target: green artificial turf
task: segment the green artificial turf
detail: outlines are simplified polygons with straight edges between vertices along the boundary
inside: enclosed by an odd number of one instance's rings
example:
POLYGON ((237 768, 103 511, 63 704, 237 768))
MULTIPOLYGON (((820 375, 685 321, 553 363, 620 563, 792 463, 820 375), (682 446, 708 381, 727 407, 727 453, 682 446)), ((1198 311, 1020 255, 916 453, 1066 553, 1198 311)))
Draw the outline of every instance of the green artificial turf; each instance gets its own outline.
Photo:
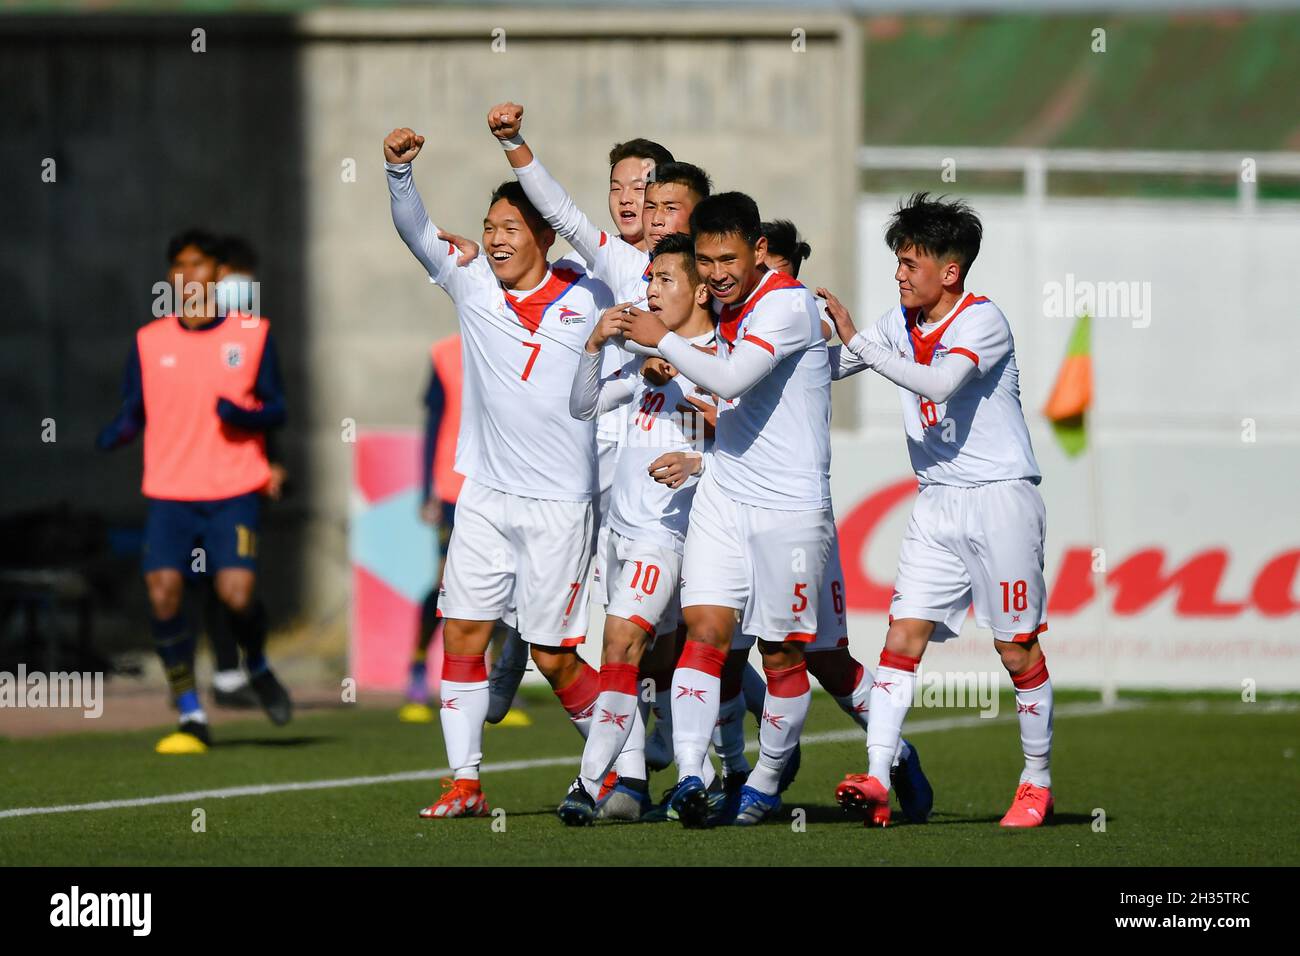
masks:
MULTIPOLYGON (((845 772, 863 770, 864 741, 827 696, 817 694, 809 720, 801 770, 778 819, 756 828, 686 831, 677 824, 606 824, 580 830, 566 829, 552 814, 576 768, 579 740, 559 706, 548 695, 530 695, 530 728, 488 728, 485 741, 484 792, 505 817, 423 822, 415 813, 438 793, 433 776, 408 781, 239 796, 197 796, 174 803, 128 808, 0 817, 0 863, 7 865, 441 865, 615 864, 636 865, 1259 865, 1300 863, 1295 797, 1298 787, 1295 702, 1244 704, 1225 698, 1150 695, 1122 699, 1123 708, 1098 714, 1092 697, 1058 694, 1054 760, 1055 826, 1011 833, 996 826, 1012 795, 1021 761, 1011 699, 1004 698, 1000 720, 978 720, 971 711, 921 709, 911 716, 906 734, 917 746, 938 796, 932 822, 870 831, 838 810, 832 791, 845 772), (492 764, 549 758, 565 762, 527 769, 492 770, 492 764), (195 833, 194 809, 203 809, 206 829, 195 833)), ((254 720, 219 726, 217 744, 204 756, 162 757, 151 749, 162 732, 92 733, 33 740, 0 740, 0 810, 118 800, 234 787, 296 783, 433 770, 445 762, 437 725, 400 724, 388 710, 306 711, 285 729, 254 720)), ((667 773, 653 779, 656 792, 671 783, 667 773)))

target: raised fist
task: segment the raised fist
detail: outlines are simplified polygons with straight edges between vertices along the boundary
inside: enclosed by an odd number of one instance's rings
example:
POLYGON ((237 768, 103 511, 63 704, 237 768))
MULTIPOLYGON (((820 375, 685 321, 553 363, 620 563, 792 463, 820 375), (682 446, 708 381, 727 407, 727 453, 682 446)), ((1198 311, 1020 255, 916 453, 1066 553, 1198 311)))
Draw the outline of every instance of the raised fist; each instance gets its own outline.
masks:
POLYGON ((384 140, 384 154, 387 161, 394 164, 411 163, 419 153, 425 140, 424 136, 416 134, 411 128, 402 127, 394 129, 384 140))
POLYGON ((495 137, 501 140, 508 140, 520 134, 524 110, 522 106, 511 102, 506 102, 493 106, 488 113, 488 127, 495 137))

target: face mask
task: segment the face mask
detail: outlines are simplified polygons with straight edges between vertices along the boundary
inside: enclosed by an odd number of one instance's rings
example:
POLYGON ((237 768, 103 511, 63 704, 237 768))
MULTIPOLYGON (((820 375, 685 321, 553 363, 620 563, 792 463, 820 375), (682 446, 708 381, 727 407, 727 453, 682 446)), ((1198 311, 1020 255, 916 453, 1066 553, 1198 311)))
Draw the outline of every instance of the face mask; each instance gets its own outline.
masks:
POLYGON ((258 298, 258 285, 250 274, 232 273, 220 280, 216 286, 217 314, 223 316, 232 311, 236 311, 255 315, 260 314, 258 298))

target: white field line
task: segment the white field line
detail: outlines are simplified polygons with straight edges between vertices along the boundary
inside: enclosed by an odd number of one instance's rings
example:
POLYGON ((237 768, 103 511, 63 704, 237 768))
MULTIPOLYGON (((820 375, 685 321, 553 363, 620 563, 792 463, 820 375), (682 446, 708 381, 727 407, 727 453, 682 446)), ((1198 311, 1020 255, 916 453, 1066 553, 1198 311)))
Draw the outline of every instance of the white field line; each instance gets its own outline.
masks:
MULTIPOLYGON (((379 775, 339 778, 313 781, 241 786, 135 798, 43 807, 25 807, 0 810, 0 818, 110 810, 228 798, 420 781, 449 776, 452 772, 450 768, 436 768, 379 775)), ((1011 722, 1014 715, 1004 714, 994 718, 984 718, 974 715, 916 722, 905 729, 909 736, 1011 722)), ((484 764, 481 769, 485 774, 577 764, 581 754, 484 764)), ((1056 717, 1087 717, 1137 708, 1140 704, 1122 702, 1110 706, 1094 703, 1063 705, 1055 710, 1056 717)), ((802 746, 860 740, 865 742, 862 729, 852 729, 804 735, 801 741, 802 746)), ((751 752, 758 750, 756 741, 746 749, 751 752)))

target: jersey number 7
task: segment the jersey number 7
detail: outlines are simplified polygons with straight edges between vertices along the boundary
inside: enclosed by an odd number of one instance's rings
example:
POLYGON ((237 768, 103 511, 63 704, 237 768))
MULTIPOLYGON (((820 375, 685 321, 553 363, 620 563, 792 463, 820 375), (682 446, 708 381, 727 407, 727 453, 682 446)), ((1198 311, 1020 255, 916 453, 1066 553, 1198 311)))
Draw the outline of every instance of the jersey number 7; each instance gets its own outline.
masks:
POLYGON ((531 342, 521 342, 520 344, 531 351, 521 375, 521 380, 527 381, 542 347, 540 342, 535 343, 531 342))

